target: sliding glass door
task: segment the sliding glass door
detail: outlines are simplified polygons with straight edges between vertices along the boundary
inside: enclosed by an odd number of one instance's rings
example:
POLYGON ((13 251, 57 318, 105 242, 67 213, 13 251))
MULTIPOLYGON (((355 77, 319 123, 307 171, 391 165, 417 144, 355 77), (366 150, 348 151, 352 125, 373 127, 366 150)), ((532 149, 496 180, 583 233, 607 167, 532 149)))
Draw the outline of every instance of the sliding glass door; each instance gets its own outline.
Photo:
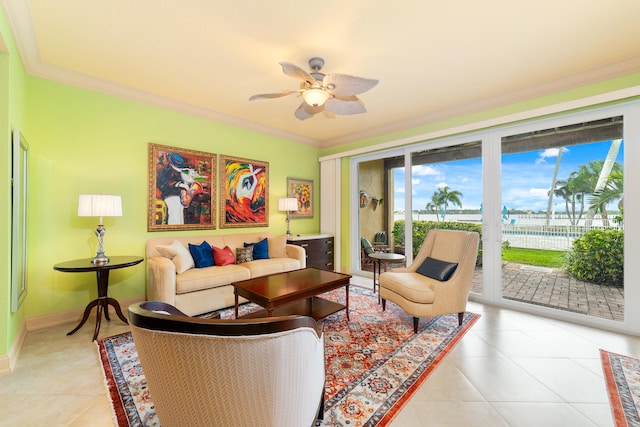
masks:
MULTIPOLYGON (((628 159, 640 159, 640 144, 633 144, 640 136, 640 101, 621 107, 611 107, 493 129, 462 136, 416 143, 402 148, 351 158, 356 180, 351 192, 358 198, 357 208, 352 204, 353 244, 360 250, 360 238, 365 237, 373 242, 386 237, 387 250, 405 254, 409 264, 431 228, 472 229, 481 233, 481 246, 470 298, 593 325, 626 331, 640 330, 640 315, 628 308, 640 303, 640 289, 629 282, 639 268, 629 261, 629 254, 640 254, 640 243, 626 237, 640 233, 632 219, 640 207, 636 191, 624 193, 624 182, 640 181, 640 173, 628 159)), ((371 274, 358 253, 352 255, 352 273, 371 274)))
MULTIPOLYGON (((412 232, 411 257, 415 256, 420 249, 428 231, 432 229, 449 229, 474 231, 482 234, 482 170, 481 141, 472 141, 436 148, 428 148, 411 153, 411 228, 412 232)), ((482 293, 482 252, 480 248, 478 257, 476 273, 472 292, 482 293)))
POLYGON ((624 199, 623 194, 624 162, 623 117, 617 116, 501 137, 502 169, 502 297, 509 300, 618 321, 624 320, 624 199))

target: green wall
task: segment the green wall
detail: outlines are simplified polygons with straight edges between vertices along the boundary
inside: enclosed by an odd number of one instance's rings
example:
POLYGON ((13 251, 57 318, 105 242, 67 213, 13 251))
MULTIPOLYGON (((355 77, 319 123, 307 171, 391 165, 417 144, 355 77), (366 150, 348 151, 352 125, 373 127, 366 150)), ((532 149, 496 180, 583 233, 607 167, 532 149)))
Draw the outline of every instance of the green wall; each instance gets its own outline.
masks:
MULTIPOLYGON (((269 162, 269 230, 279 234, 286 232, 285 215, 277 210, 278 199, 286 196, 286 176, 306 178, 319 182, 318 148, 198 118, 88 91, 30 76, 28 95, 29 126, 25 135, 31 146, 29 241, 29 292, 26 315, 29 317, 82 307, 96 295, 95 277, 91 274, 72 274, 53 271, 52 266, 61 261, 94 256, 96 243, 93 233, 98 219, 77 216, 78 195, 88 193, 118 194, 122 196, 123 217, 105 218, 105 252, 109 255, 127 254, 144 256, 145 240, 163 235, 214 233, 218 234, 259 231, 252 228, 181 232, 147 232, 148 142, 269 162)), ((110 294, 117 299, 141 296, 145 295, 145 268, 143 263, 136 267, 114 271, 110 275, 110 294)), ((296 220, 295 229, 301 233, 317 232, 319 228, 319 213, 315 212, 314 218, 296 220)))
MULTIPOLYGON (((103 219, 106 227, 105 248, 107 255, 144 255, 145 242, 150 237, 211 233, 222 234, 268 230, 279 235, 286 231, 285 215, 277 210, 278 199, 286 196, 286 177, 295 177, 319 181, 318 148, 172 111, 78 88, 27 75, 22 66, 4 15, 0 9, 0 35, 8 48, 8 53, 0 52, 0 138, 3 151, 0 157, 0 183, 1 193, 0 223, 3 231, 0 235, 0 355, 7 355, 26 318, 82 308, 97 295, 95 274, 73 274, 54 271, 52 266, 61 261, 94 256, 96 251, 95 227, 98 218, 77 217, 78 195, 88 193, 118 194, 122 196, 123 217, 103 219), (182 232, 147 232, 148 146, 150 142, 184 148, 269 162, 269 227, 205 230, 182 232), (10 130, 19 127, 30 146, 28 241, 28 295, 18 313, 10 313, 10 130)), ((145 296, 145 269, 142 265, 110 273, 109 295, 117 299, 145 296)), ((319 203, 315 203, 314 218, 294 220, 297 233, 317 233, 319 229, 319 203)), ((319 197, 319 185, 315 185, 315 198, 319 197)))
POLYGON ((20 60, 4 14, 0 8, 0 37, 6 46, 7 52, 0 50, 0 146, 2 150, 0 157, 0 199, 0 262, 0 356, 6 354, 24 321, 26 309, 23 305, 16 313, 11 313, 10 291, 11 285, 11 223, 10 219, 11 205, 11 132, 13 128, 21 129, 25 125, 26 115, 24 100, 26 96, 26 82, 27 78, 20 60))

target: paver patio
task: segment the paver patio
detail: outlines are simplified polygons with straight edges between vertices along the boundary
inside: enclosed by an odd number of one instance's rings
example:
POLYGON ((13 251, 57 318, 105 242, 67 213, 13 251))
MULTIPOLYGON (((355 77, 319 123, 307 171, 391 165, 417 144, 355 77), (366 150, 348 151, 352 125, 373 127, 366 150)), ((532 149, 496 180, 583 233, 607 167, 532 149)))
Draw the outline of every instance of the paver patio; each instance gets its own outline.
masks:
MULTIPOLYGON (((624 290, 622 286, 606 286, 580 281, 560 270, 512 263, 504 263, 502 272, 503 298, 568 311, 611 320, 624 321, 624 290)), ((482 268, 478 267, 474 277, 471 292, 482 294, 482 268)), ((394 264, 389 267, 403 267, 403 264, 394 264)))
MULTIPOLYGON (((502 267, 503 298, 564 310, 617 321, 624 321, 624 295, 622 286, 611 286, 599 285, 578 280, 559 270, 508 263, 502 267)), ((482 268, 477 268, 472 287, 472 292, 482 293, 482 268)))

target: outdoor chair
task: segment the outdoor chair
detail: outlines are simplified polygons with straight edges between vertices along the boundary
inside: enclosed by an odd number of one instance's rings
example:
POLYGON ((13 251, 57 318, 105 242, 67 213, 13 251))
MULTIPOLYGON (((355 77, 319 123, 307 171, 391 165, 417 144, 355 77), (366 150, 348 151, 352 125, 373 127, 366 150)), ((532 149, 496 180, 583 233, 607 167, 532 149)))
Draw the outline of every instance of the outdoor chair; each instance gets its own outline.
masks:
POLYGON ((225 426, 234 427, 255 426, 291 427, 312 426, 323 414, 325 367, 323 334, 317 332, 317 324, 312 318, 304 316, 289 316, 240 320, 205 319, 188 317, 170 304, 158 302, 143 302, 129 306, 131 329, 150 395, 162 426, 225 426))
POLYGON ((373 246, 373 249, 377 252, 387 252, 389 251, 389 247, 387 239, 387 236, 385 231, 380 231, 375 234, 372 246, 373 246))
POLYGON ((419 252, 410 266, 382 273, 379 278, 383 312, 386 308, 386 300, 392 301, 413 317, 414 334, 418 332, 419 318, 454 313, 458 313, 458 321, 461 326, 471 286, 478 252, 479 236, 476 232, 434 229, 429 231, 419 252))
POLYGON ((367 238, 361 237, 361 266, 363 267, 367 265, 373 265, 373 259, 369 258, 369 255, 375 252, 373 246, 367 238))

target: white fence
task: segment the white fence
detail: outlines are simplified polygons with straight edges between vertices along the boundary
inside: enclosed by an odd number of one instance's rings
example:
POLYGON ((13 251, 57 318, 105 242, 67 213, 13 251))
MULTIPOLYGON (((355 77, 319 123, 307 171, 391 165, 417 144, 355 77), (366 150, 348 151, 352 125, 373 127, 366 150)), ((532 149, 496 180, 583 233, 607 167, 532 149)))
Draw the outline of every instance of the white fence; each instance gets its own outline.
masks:
POLYGON ((503 225, 502 232, 502 242, 508 241, 510 246, 522 248, 566 251, 571 249, 573 241, 577 238, 582 236, 590 230, 598 229, 602 230, 607 229, 624 230, 616 225, 606 227, 604 226, 578 226, 556 225, 549 226, 531 225, 521 225, 508 223, 503 225))
MULTIPOLYGON (((602 218, 598 216, 592 219, 590 226, 585 224, 585 218, 581 219, 579 225, 571 225, 567 215, 554 213, 547 226, 546 214, 513 214, 503 218, 502 241, 508 241, 510 246, 522 248, 566 251, 571 249, 573 241, 587 232, 594 229, 608 229, 623 230, 623 226, 618 226, 614 221, 615 215, 609 215, 609 226, 603 225, 602 218)), ((480 224, 482 220, 482 214, 446 214, 446 221, 470 222, 480 224)), ((436 215, 414 214, 413 220, 436 221, 436 215)), ((404 219, 403 214, 396 214, 395 219, 404 219)))

